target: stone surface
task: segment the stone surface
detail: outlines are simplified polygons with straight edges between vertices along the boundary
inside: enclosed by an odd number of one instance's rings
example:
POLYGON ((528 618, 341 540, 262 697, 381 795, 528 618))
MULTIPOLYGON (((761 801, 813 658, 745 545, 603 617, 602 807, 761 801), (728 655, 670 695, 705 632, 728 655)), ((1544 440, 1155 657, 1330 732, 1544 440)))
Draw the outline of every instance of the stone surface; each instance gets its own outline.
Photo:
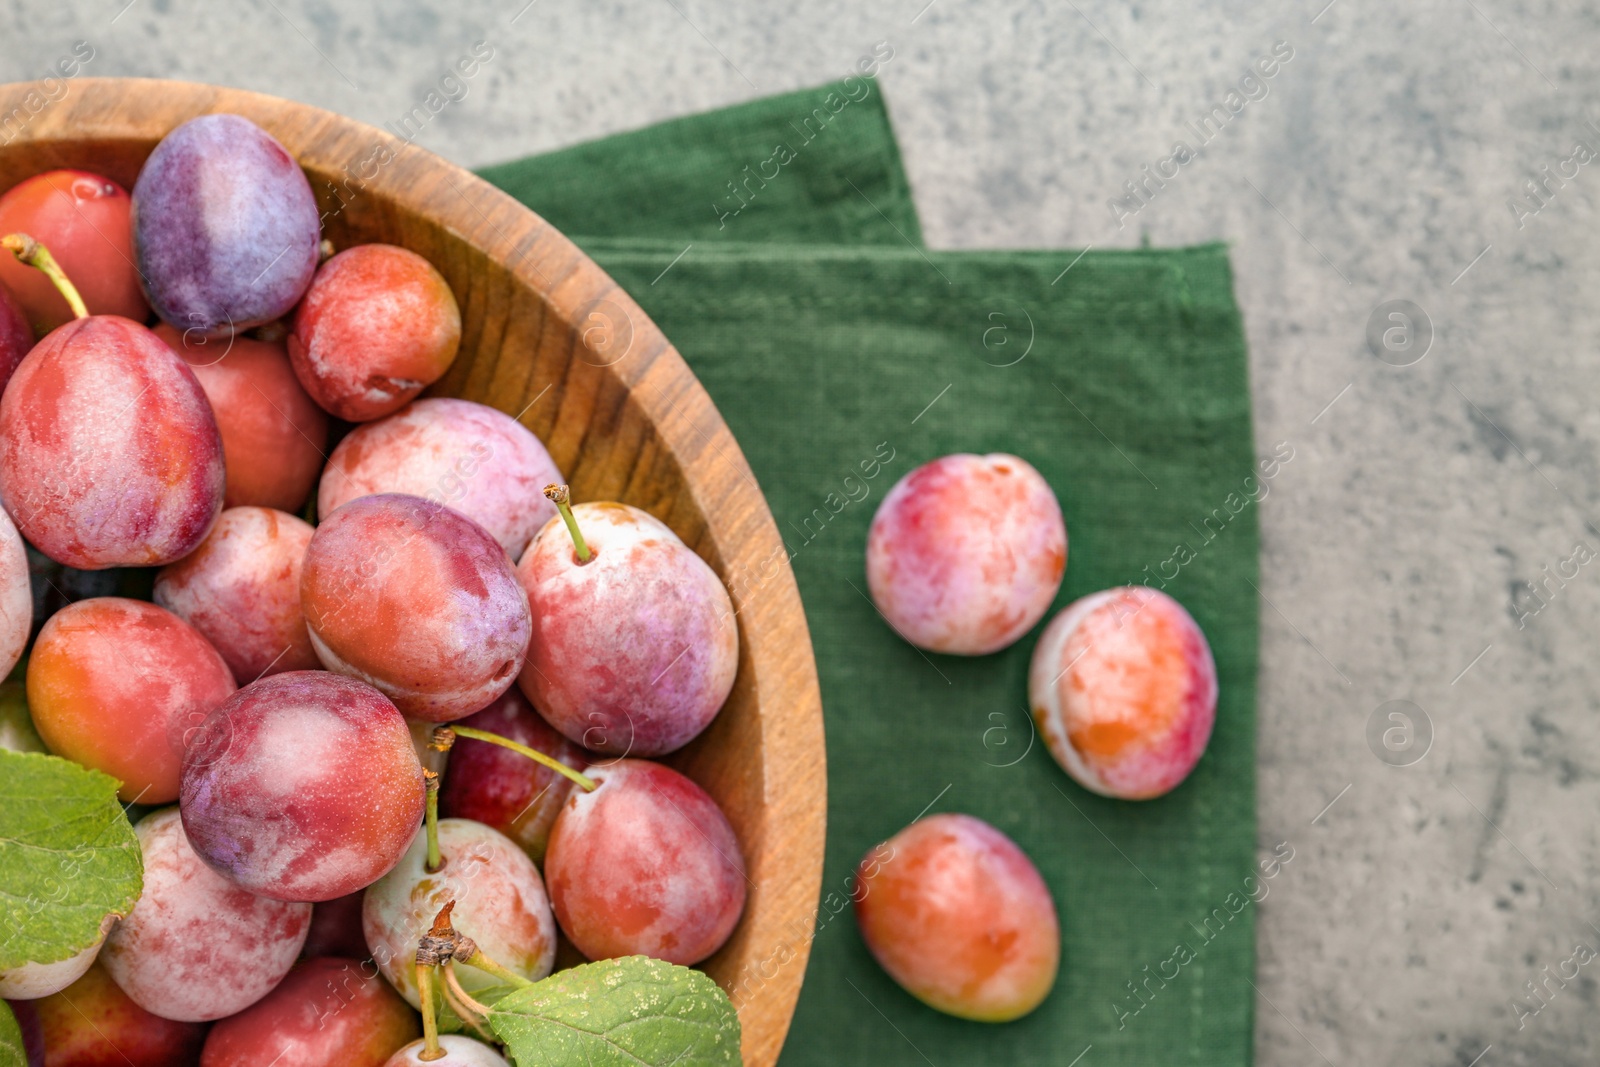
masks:
POLYGON ((1594 7, 1497 0, 1372 5, 1351 0, 1205 0, 1157 5, 1029 0, 713 4, 705 0, 399 2, 275 0, 31 4, 0 2, 0 80, 40 76, 80 38, 96 49, 85 73, 210 80, 292 97, 381 125, 400 120, 479 39, 495 54, 415 141, 466 165, 484 164, 843 75, 881 39, 897 52, 881 73, 930 244, 940 248, 1171 245, 1221 238, 1231 241, 1252 356, 1259 451, 1290 441, 1296 452, 1263 505, 1260 839, 1264 850, 1287 840, 1297 854, 1260 908, 1257 1045, 1259 1063, 1577 1064, 1597 1059, 1596 982, 1587 965, 1535 1015, 1512 1005, 1546 966, 1555 974, 1579 942, 1600 951, 1600 848, 1591 814, 1600 803, 1600 679, 1588 669, 1586 621, 1599 609, 1600 417, 1585 394, 1597 384, 1599 254, 1592 241, 1600 168, 1587 165, 1520 221, 1507 204, 1545 164, 1555 172, 1578 140, 1600 149, 1585 113, 1600 85, 1594 7), (1295 52, 1235 118, 1135 214, 1107 202, 1173 150, 1279 40, 1295 52), (1434 335, 1425 358, 1405 368, 1375 359, 1365 340, 1369 317, 1391 299, 1424 308, 1434 335), (1412 701, 1431 720, 1432 750, 1376 757, 1390 700, 1412 701))

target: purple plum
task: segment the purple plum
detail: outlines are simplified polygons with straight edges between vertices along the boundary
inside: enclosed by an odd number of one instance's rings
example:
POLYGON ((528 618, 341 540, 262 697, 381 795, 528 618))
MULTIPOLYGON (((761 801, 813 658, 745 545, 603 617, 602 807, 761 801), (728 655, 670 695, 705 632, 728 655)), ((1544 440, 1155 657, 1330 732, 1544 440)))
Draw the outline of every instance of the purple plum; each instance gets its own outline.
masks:
POLYGON ((220 337, 277 319, 293 308, 311 282, 317 264, 320 233, 318 209, 309 182, 294 159, 280 143, 249 120, 236 115, 215 114, 198 117, 178 126, 159 143, 143 168, 133 190, 133 228, 137 263, 147 299, 162 319, 195 337, 220 337))

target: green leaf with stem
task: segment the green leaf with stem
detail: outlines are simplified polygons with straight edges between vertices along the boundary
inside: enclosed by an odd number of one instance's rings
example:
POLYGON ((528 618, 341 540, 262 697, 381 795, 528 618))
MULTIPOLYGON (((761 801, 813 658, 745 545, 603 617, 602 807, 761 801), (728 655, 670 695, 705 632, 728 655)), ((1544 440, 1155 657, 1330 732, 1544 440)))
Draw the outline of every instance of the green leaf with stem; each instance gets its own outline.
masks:
POLYGON ((494 1005, 489 1022, 520 1067, 732 1067, 740 1062, 740 1023, 727 995, 703 972, 638 955, 587 964, 564 971, 508 995, 494 1005))
POLYGON ((0 932, 0 970, 12 969, 27 962, 52 963, 67 959, 96 943, 108 916, 126 916, 142 893, 142 856, 133 829, 117 798, 118 780, 56 756, 0 750, 0 932))

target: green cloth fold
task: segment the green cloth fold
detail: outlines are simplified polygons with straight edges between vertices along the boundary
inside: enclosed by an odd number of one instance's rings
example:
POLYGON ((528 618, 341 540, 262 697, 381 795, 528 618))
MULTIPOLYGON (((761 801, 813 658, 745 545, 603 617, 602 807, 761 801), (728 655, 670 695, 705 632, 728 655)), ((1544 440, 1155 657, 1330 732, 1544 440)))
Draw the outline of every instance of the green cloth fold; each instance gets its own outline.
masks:
POLYGON ((795 125, 848 87, 829 86, 692 117, 483 172, 571 236, 635 297, 685 356, 742 445, 789 547, 815 644, 826 718, 830 802, 823 898, 804 989, 783 1056, 784 1065, 1053 1065, 1248 1064, 1252 1048, 1254 902, 1271 888, 1254 841, 1254 698, 1258 616, 1256 503, 1294 452, 1290 444, 1254 453, 1244 341, 1225 247, 1101 252, 936 252, 925 249, 878 86, 872 81, 802 145, 795 125), (1066 582, 1053 610, 1105 586, 1142 582, 1165 588, 1191 611, 1212 642, 1221 688, 1216 733, 1196 773, 1170 796, 1141 804, 1107 800, 1077 787, 1033 737, 1025 680, 1036 631, 999 655, 970 659, 923 654, 891 633, 867 599, 862 550, 872 514, 891 484, 916 465, 952 451, 1017 453, 1039 468, 1058 494, 1070 529, 1066 582), (925 811, 964 811, 993 823, 1027 850, 1052 890, 1062 920, 1062 969, 1053 995, 1032 1015, 1004 1026, 962 1022, 923 1007, 873 963, 847 914, 852 872, 863 853, 925 811), (728 186, 785 143, 794 157, 727 218, 728 186))
POLYGON ((568 237, 660 240, 681 249, 686 242, 718 241, 861 244, 921 244, 922 236, 896 142, 875 81, 857 80, 768 98, 746 105, 671 121, 480 171, 480 175, 531 207, 568 237))

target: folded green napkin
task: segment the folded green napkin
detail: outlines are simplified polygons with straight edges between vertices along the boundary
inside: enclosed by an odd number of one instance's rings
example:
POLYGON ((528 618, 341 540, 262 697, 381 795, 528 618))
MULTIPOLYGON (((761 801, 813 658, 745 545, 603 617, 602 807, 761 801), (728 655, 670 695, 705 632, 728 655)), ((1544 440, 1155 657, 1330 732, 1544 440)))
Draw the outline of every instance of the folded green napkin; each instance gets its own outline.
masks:
POLYGON ((480 171, 480 175, 536 210, 545 219, 580 244, 597 237, 660 241, 678 251, 687 243, 714 241, 921 245, 922 237, 896 142, 875 83, 859 81, 769 98, 755 103, 673 121, 480 171))
POLYGON ((924 249, 877 84, 868 94, 803 127, 844 85, 775 97, 487 170, 485 174, 569 234, 636 298, 686 357, 742 445, 789 547, 814 640, 826 717, 830 804, 823 898, 804 989, 783 1056, 785 1065, 896 1064, 1141 1065, 1248 1064, 1252 1050, 1254 901, 1271 890, 1254 842, 1254 693, 1258 634, 1256 505, 1293 448, 1253 450, 1244 341, 1225 248, 1091 252, 935 252, 924 249), (890 485, 919 463, 952 451, 1015 452, 1039 468, 1059 495, 1071 537, 1065 584, 1056 606, 1106 586, 1143 582, 1163 587, 1189 608, 1210 639, 1220 675, 1218 726, 1195 774, 1170 796, 1141 804, 1106 800, 1076 786, 1032 736, 1025 679, 1035 634, 997 656, 970 659, 923 654, 891 633, 867 599, 862 550, 872 514, 890 485), (1034 1014, 1008 1025, 971 1024, 933 1012, 902 991, 872 961, 847 913, 852 871, 863 853, 927 810, 969 812, 1001 828, 1032 856, 1053 893, 1062 919, 1063 965, 1054 993, 1034 1014), (772 174, 782 144, 792 158, 727 217, 727 181, 772 174))

